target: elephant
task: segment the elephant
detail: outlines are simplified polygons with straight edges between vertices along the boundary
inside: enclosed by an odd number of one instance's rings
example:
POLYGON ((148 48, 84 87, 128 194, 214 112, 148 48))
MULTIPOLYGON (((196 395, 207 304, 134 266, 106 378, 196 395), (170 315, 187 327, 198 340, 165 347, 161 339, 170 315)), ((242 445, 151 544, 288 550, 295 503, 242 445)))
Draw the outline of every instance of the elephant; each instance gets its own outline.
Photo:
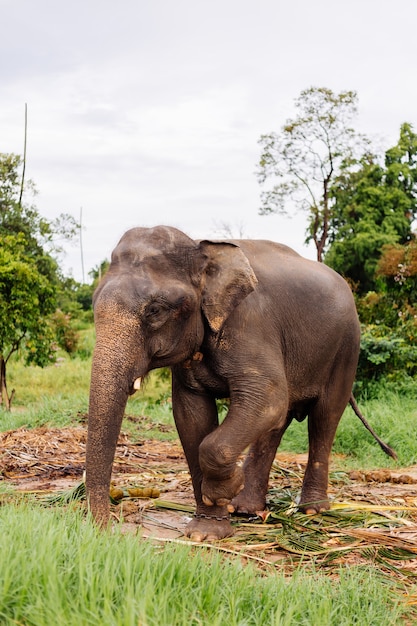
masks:
POLYGON ((184 534, 195 541, 218 540, 233 534, 230 513, 251 514, 265 510, 270 470, 284 432, 292 421, 308 418, 309 452, 298 508, 310 515, 329 509, 328 491, 329 458, 338 423, 351 397, 360 348, 360 326, 351 289, 340 275, 321 263, 304 258, 286 245, 262 240, 195 241, 173 226, 133 227, 122 236, 112 254, 110 266, 93 295, 96 342, 92 362, 86 458, 86 484, 88 507, 99 526, 109 523, 109 488, 115 451, 128 396, 138 389, 144 377, 154 368, 169 367, 172 373, 172 404, 174 420, 190 472, 197 509, 184 534), (220 425, 216 399, 228 398, 228 413, 220 425))

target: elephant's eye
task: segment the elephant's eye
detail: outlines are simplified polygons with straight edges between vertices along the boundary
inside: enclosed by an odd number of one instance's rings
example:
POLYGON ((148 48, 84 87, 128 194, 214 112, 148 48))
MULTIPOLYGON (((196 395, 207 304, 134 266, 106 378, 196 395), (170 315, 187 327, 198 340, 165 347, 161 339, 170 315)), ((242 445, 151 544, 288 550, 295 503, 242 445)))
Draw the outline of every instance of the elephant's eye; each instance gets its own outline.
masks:
POLYGON ((219 270, 218 266, 212 263, 206 267, 206 274, 211 277, 213 277, 217 275, 219 270))
POLYGON ((147 310, 147 314, 151 317, 157 316, 160 313, 165 309, 160 304, 156 303, 151 303, 153 304, 150 304, 147 310))
POLYGON ((162 303, 158 302, 152 302, 146 307, 145 317, 147 321, 149 328, 156 330, 160 327, 167 321, 170 316, 170 307, 162 303))

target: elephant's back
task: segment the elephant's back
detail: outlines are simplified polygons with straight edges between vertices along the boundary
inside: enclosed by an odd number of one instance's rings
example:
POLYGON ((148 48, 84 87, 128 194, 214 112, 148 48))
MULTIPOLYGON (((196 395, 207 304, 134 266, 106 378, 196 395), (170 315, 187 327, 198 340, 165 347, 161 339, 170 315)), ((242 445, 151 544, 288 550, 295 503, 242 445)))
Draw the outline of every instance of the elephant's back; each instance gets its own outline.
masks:
POLYGON ((306 259, 287 246, 270 241, 243 240, 238 243, 251 264, 258 281, 257 289, 247 300, 248 306, 261 306, 265 310, 280 312, 279 316, 290 322, 296 318, 307 327, 315 328, 317 319, 326 320, 327 326, 337 326, 340 330, 344 325, 355 328, 356 335, 358 324, 355 302, 350 288, 344 278, 323 263, 306 259))
POLYGON ((273 284, 303 289, 310 293, 312 289, 318 289, 322 291, 332 291, 336 288, 350 294, 350 289, 344 279, 334 270, 322 263, 305 258, 291 248, 283 244, 267 240, 235 240, 231 242, 239 246, 247 257, 257 277, 258 281, 262 283, 273 284))
POLYGON ((302 259, 304 258, 293 249, 283 243, 267 240, 262 240, 242 239, 240 240, 228 240, 228 242, 240 247, 249 259, 251 261, 263 256, 268 255, 283 259, 288 258, 298 258, 302 259))

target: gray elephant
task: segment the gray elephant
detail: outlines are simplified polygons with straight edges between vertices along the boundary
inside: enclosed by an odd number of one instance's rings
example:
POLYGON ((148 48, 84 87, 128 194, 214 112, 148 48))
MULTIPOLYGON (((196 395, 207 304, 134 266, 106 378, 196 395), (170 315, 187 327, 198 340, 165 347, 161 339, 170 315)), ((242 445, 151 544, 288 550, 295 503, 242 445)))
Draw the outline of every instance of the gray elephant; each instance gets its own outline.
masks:
POLYGON ((327 493, 329 456, 338 423, 351 396, 359 352, 360 328, 352 294, 345 280, 325 265, 305 259, 284 245, 267 241, 195 241, 173 227, 160 226, 153 228, 135 228, 126 232, 113 252, 110 268, 94 294, 96 341, 92 367, 86 463, 86 484, 89 507, 97 522, 105 525, 109 516, 109 488, 115 449, 127 400, 150 370, 167 366, 172 367, 172 394, 173 414, 190 471, 196 502, 196 515, 186 528, 186 535, 197 541, 225 538, 233 533, 229 517, 232 511, 251 514, 265 508, 270 468, 282 436, 293 419, 300 421, 308 416, 309 454, 299 508, 310 514, 330 508, 327 493), (219 426, 216 401, 219 397, 231 399, 227 416, 219 426), (243 466, 238 460, 248 447, 243 466))

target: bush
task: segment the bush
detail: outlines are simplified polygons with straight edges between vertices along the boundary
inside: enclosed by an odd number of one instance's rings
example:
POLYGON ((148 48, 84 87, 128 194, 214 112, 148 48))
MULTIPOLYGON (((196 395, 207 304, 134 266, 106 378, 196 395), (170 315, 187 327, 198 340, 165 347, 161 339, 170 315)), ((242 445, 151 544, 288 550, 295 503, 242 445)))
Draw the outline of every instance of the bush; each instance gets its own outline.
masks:
POLYGON ((372 383, 378 382, 384 379, 388 381, 404 382, 417 374, 417 345, 411 341, 406 332, 406 328, 398 328, 393 330, 382 324, 370 324, 362 327, 361 346, 357 375, 358 387, 362 391, 372 383))
POLYGON ((357 375, 359 389, 368 389, 376 382, 383 380, 389 383, 394 381, 402 384, 408 381, 417 374, 417 308, 399 288, 395 291, 369 292, 362 297, 357 299, 357 308, 362 324, 361 350, 357 375))
POLYGON ((56 334, 56 339, 59 347, 71 355, 75 353, 77 349, 79 340, 79 335, 73 326, 70 313, 65 313, 58 308, 52 316, 51 316, 53 328, 56 334))

